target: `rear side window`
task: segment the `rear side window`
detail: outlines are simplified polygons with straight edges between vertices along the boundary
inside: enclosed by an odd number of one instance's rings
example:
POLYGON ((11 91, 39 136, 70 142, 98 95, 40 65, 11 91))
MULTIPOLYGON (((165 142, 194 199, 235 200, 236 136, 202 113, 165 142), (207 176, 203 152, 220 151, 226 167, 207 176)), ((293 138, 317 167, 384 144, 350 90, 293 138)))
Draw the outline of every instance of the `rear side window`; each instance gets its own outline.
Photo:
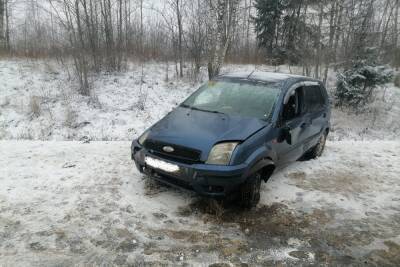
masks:
POLYGON ((305 109, 310 112, 311 111, 317 111, 323 108, 325 104, 325 100, 322 93, 320 86, 307 86, 304 91, 305 91, 305 109))

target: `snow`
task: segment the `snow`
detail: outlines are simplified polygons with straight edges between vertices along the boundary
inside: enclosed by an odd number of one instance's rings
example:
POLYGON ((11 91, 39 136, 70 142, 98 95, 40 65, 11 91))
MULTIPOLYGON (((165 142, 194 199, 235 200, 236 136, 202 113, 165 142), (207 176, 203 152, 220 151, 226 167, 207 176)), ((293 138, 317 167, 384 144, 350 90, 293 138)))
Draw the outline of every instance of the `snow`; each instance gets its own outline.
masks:
MULTIPOLYGON (((104 73, 92 77, 92 98, 77 95, 75 82, 69 79, 69 71, 61 68, 54 62, 35 61, 15 59, 0 60, 0 139, 45 140, 80 140, 84 139, 108 141, 113 140, 132 140, 178 105, 206 80, 206 71, 202 70, 199 82, 175 78, 173 66, 169 65, 168 78, 165 63, 150 62, 144 65, 143 85, 140 65, 136 63, 129 63, 128 70, 122 73, 104 73), (40 110, 34 111, 34 102, 40 110)), ((363 114, 333 109, 331 140, 399 140, 400 128, 400 89, 389 83, 387 88, 381 88, 376 97, 376 101, 363 114)), ((238 72, 249 73, 255 70, 260 71, 278 72, 300 74, 301 69, 285 66, 227 65, 221 72, 226 73, 238 72)), ((334 74, 330 74, 328 81, 331 87, 334 83, 334 74)), ((287 75, 270 73, 270 77, 281 77, 287 75)), ((333 90, 329 90, 333 96, 333 90)))
POLYGON ((224 74, 223 75, 223 76, 228 77, 252 78, 258 80, 269 82, 278 82, 287 79, 297 77, 301 77, 303 76, 290 74, 281 73, 266 71, 261 72, 257 70, 253 69, 252 71, 246 72, 231 72, 224 74))
POLYGON ((262 197, 258 212, 250 213, 235 210, 220 222, 200 209, 193 209, 188 214, 180 211, 197 202, 198 198, 193 194, 162 186, 150 188, 141 174, 134 168, 129 156, 129 142, 93 142, 89 143, 44 141, 0 141, 0 265, 66 265, 135 264, 139 261, 172 265, 178 260, 191 265, 208 264, 223 262, 237 263, 237 257, 250 264, 260 264, 266 261, 283 261, 287 263, 311 263, 318 260, 315 254, 325 250, 334 258, 343 255, 366 258, 371 252, 382 249, 385 240, 397 240, 400 236, 399 214, 400 172, 400 143, 394 141, 380 142, 328 142, 325 155, 317 160, 296 163, 276 173, 267 184, 263 184, 262 197), (268 236, 256 226, 260 218, 264 219, 269 232, 268 236), (272 207, 279 204, 283 208, 265 214, 262 207, 272 207), (230 221, 230 216, 241 216, 248 219, 243 227, 242 219, 230 221), (365 241, 361 236, 367 229, 371 238, 365 241), (208 248, 219 242, 228 242, 213 249, 208 248), (307 223, 292 224, 307 218, 307 223), (318 244, 325 239, 334 243, 318 244), (261 236, 264 241, 259 243, 257 236, 261 236), (232 246, 232 255, 226 246, 232 246), (298 259, 300 251, 305 258, 298 259), (276 225, 275 220, 285 220, 276 225), (288 220, 292 216, 296 218, 292 221, 288 220), (274 227, 279 227, 276 234, 274 227))
MULTIPOLYGON (((97 265, 185 265, 204 266, 215 263, 261 265, 311 265, 323 262, 328 265, 399 265, 400 245, 400 197, 400 89, 391 84, 379 89, 373 102, 360 114, 333 107, 331 132, 323 158, 306 162, 297 162, 275 173, 262 188, 262 198, 257 208, 251 211, 240 211, 235 206, 222 208, 213 202, 206 203, 194 194, 152 183, 136 170, 130 158, 130 141, 174 108, 206 80, 206 70, 202 71, 198 82, 175 78, 173 65, 169 65, 168 78, 166 63, 149 62, 144 65, 144 77, 139 64, 131 62, 124 73, 102 73, 92 77, 92 95, 88 97, 78 95, 76 85, 69 77, 68 70, 62 69, 54 62, 5 59, 0 61, 0 265, 12 266, 97 265)), ((262 71, 302 74, 299 68, 285 66, 226 65, 222 73, 262 71)), ((329 92, 333 96, 334 74, 328 76, 329 92)))
POLYGON ((143 85, 141 87, 141 68, 135 64, 124 74, 113 74, 105 73, 97 77, 93 77, 93 98, 78 96, 68 79, 68 73, 57 70, 52 63, 45 64, 19 60, 10 62, 0 61, 0 74, 3 81, 0 85, 0 101, 2 105, 0 119, 0 138, 5 139, 73 140, 78 140, 85 136, 95 140, 129 140, 138 135, 167 113, 193 91, 193 86, 176 80, 164 82, 166 75, 162 64, 150 64, 146 65, 143 85), (30 100, 35 97, 41 105, 40 116, 35 116, 30 109, 30 100))
MULTIPOLYGON (((383 215, 385 210, 396 203, 391 201, 391 197, 400 188, 391 188, 393 184, 398 184, 400 180, 397 176, 400 171, 400 160, 398 152, 400 148, 400 142, 384 141, 354 142, 350 141, 328 143, 324 156, 317 161, 313 160, 308 162, 298 162, 292 165, 288 171, 284 171, 274 177, 268 186, 270 192, 264 195, 266 201, 280 200, 279 197, 291 195, 295 206, 299 195, 302 196, 304 202, 311 204, 313 208, 322 208, 328 206, 336 206, 341 209, 352 210, 352 216, 363 217, 369 212, 380 210, 383 215), (386 177, 382 181, 377 177, 386 177), (280 193, 279 189, 288 190, 280 193), (293 178, 298 181, 293 184, 293 178), (319 190, 309 192, 314 188, 319 190), (335 173, 334 178, 331 173, 335 173), (282 187, 282 183, 287 185, 282 187)), ((299 206, 295 208, 301 209, 303 207, 299 206)))
POLYGON ((331 121, 333 133, 330 140, 400 140, 400 88, 394 86, 394 84, 387 84, 386 86, 378 89, 374 101, 363 111, 359 113, 350 112, 336 108, 334 107, 331 121))

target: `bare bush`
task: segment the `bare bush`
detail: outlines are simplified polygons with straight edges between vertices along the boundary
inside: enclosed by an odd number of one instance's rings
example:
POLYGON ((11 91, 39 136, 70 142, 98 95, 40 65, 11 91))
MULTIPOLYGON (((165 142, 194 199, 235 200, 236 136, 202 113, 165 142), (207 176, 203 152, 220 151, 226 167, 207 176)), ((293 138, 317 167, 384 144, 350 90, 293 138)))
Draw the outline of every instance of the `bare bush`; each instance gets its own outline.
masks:
POLYGON ((33 134, 32 136, 32 131, 29 129, 24 129, 23 131, 19 133, 16 139, 23 140, 33 140, 34 138, 33 134))
POLYGON ((29 102, 29 108, 30 114, 34 117, 39 117, 41 114, 40 98, 36 96, 31 96, 29 102))
POLYGON ((394 83, 396 87, 400 87, 400 73, 398 74, 394 77, 394 83))
POLYGON ((0 103, 0 107, 3 108, 4 108, 10 104, 10 100, 9 97, 5 97, 5 99, 4 97, 0 103))
POLYGON ((5 139, 5 138, 7 134, 6 126, 4 125, 0 125, 0 140, 5 139))
POLYGON ((46 141, 52 135, 53 123, 51 120, 50 124, 46 123, 40 122, 40 129, 37 137, 36 138, 42 141, 46 141))
POLYGON ((102 109, 102 103, 100 101, 98 96, 94 90, 92 90, 88 104, 94 108, 98 109, 102 109))
POLYGON ((67 105, 66 110, 65 108, 65 113, 64 126, 71 128, 75 124, 77 116, 76 110, 75 112, 71 107, 72 106, 67 105))
POLYGON ((146 107, 146 105, 148 94, 147 92, 143 92, 142 89, 138 98, 138 100, 136 104, 136 106, 139 110, 144 111, 146 107))

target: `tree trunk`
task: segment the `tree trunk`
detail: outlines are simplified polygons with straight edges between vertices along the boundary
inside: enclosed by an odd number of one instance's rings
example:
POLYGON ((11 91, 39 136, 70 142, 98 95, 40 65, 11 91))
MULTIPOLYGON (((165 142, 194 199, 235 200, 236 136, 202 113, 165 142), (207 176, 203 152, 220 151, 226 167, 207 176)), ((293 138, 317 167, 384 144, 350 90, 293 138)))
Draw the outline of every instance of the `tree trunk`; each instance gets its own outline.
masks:
POLYGON ((389 17, 388 17, 386 22, 382 31, 381 46, 382 50, 384 47, 386 42, 386 38, 388 30, 389 24, 391 21, 392 15, 393 17, 393 12, 395 9, 396 8, 390 9, 389 17))
MULTIPOLYGON (((247 9, 246 29, 246 35, 245 50, 245 54, 247 58, 247 61, 250 62, 250 32, 251 18, 251 14, 252 0, 249 0, 249 2, 247 7, 248 11, 247 9)), ((247 1, 246 4, 247 6, 247 1)))
POLYGON ((319 8, 320 8, 319 12, 319 19, 317 37, 316 41, 317 43, 317 51, 315 67, 315 72, 314 76, 317 80, 320 76, 320 68, 321 58, 322 42, 321 38, 322 34, 322 26, 324 14, 324 5, 321 1, 319 8))
POLYGON ((123 7, 122 0, 119 0, 119 14, 118 33, 117 54, 117 70, 120 71, 121 71, 122 67, 123 54, 122 50, 123 52, 123 7))
POLYGON ((5 47, 5 11, 5 2, 4 0, 0 0, 0 50, 4 49, 5 47))
POLYGON ((327 84, 327 80, 328 76, 330 63, 332 59, 333 50, 332 52, 333 46, 334 37, 335 35, 336 25, 334 25, 335 21, 335 16, 337 12, 337 1, 336 1, 332 3, 331 4, 330 16, 329 31, 329 42, 328 46, 327 51, 325 54, 325 66, 324 77, 323 81, 325 85, 327 84))
POLYGON ((342 26, 343 10, 343 5, 340 1, 336 4, 340 6, 338 10, 337 19, 335 25, 335 33, 336 31, 335 37, 333 51, 333 62, 335 62, 334 68, 335 72, 338 68, 338 64, 335 63, 337 63, 338 51, 339 43, 342 30, 342 26))
POLYGON ((140 49, 139 47, 140 53, 140 58, 141 64, 143 64, 144 56, 144 42, 143 37, 144 39, 143 24, 143 0, 140 0, 140 45, 139 43, 140 49))
POLYGON ((239 3, 239 0, 218 0, 214 1, 210 1, 210 11, 212 14, 211 25, 209 25, 208 40, 209 44, 208 71, 209 79, 212 79, 218 75, 225 58, 228 48, 232 39, 236 22, 237 16, 237 11, 239 3))
POLYGON ((11 50, 10 32, 10 22, 9 24, 10 17, 9 8, 8 3, 9 5, 9 0, 4 0, 5 2, 5 8, 4 6, 5 12, 5 47, 8 52, 11 50))
POLYGON ((182 79, 183 75, 183 46, 182 48, 183 36, 182 17, 180 8, 180 4, 181 4, 180 0, 176 0, 175 3, 176 12, 178 27, 178 50, 179 70, 179 75, 182 79))
POLYGON ((395 9, 394 26, 394 48, 397 48, 398 46, 399 33, 398 26, 399 9, 400 7, 400 0, 396 0, 395 5, 395 9))
POLYGON ((78 68, 78 72, 80 72, 81 82, 80 80, 81 86, 81 94, 86 96, 90 95, 90 91, 88 79, 88 65, 85 54, 85 44, 83 35, 83 31, 81 21, 80 11, 79 4, 78 0, 75 0, 75 10, 77 26, 77 31, 79 42, 78 50, 79 49, 78 55, 79 55, 77 59, 76 60, 76 65, 78 68))
POLYGON ((395 9, 394 26, 394 48, 397 48, 398 46, 399 33, 398 26, 399 9, 400 7, 400 0, 396 0, 395 5, 395 9))

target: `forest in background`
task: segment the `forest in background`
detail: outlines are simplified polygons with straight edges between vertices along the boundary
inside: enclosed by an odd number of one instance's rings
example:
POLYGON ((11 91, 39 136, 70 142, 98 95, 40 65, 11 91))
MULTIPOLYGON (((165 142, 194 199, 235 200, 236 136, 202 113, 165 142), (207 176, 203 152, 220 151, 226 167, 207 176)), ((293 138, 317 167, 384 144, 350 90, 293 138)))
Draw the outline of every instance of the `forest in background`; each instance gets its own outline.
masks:
MULTIPOLYGON (((56 58, 60 63, 72 59, 81 94, 90 95, 88 76, 101 71, 123 71, 128 60, 143 62, 154 60, 174 63, 170 67, 175 69, 176 76, 196 79, 201 67, 207 67, 209 78, 217 76, 224 62, 240 63, 301 66, 303 74, 326 81, 330 69, 349 75, 361 74, 371 80, 382 78, 375 67, 388 66, 399 69, 400 63, 399 32, 399 0, 200 0, 23 0, 0 0, 0 45, 2 54, 30 58, 56 58), (364 68, 371 65, 375 70, 364 68)), ((358 82, 344 79, 347 84, 358 82)), ((382 79, 386 82, 391 76, 382 79)))

